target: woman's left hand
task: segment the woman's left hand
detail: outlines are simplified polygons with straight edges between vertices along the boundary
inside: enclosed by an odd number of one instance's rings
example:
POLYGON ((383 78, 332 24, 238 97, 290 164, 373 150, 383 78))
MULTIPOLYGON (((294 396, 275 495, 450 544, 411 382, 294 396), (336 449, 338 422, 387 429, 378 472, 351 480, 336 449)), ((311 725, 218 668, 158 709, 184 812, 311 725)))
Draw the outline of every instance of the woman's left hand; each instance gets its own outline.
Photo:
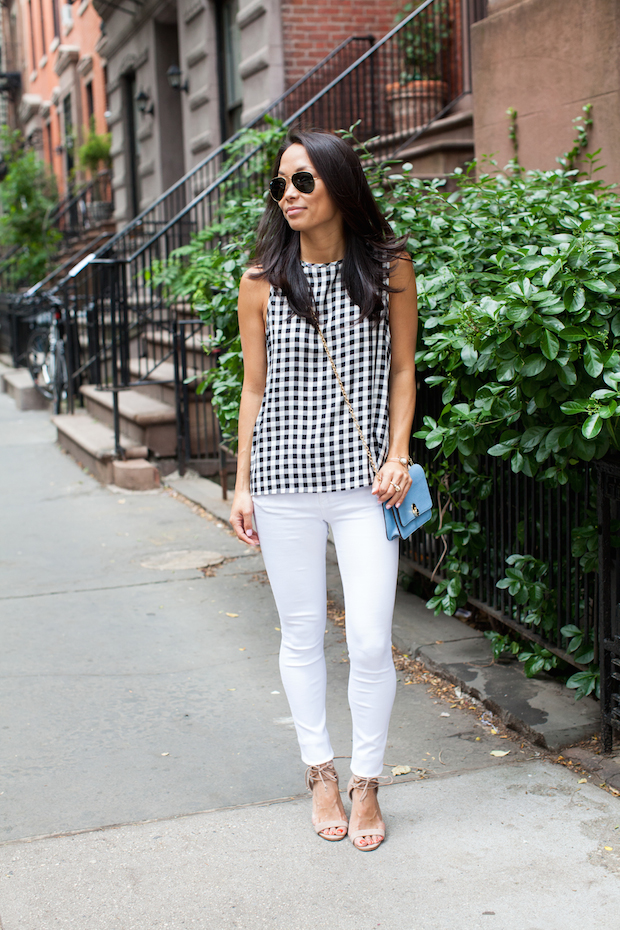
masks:
POLYGON ((399 507, 411 486, 412 481, 406 467, 397 462, 387 461, 379 471, 373 483, 372 493, 376 495, 381 503, 385 503, 389 509, 393 506, 399 507))

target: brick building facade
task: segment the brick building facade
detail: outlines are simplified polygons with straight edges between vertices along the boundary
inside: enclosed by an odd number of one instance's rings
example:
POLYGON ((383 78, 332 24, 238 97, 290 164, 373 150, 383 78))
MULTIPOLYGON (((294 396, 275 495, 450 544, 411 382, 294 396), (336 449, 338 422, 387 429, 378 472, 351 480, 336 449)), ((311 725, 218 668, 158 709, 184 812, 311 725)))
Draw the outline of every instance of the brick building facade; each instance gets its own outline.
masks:
POLYGON ((5 69, 21 72, 21 94, 17 101, 15 118, 27 141, 36 148, 55 174, 60 194, 66 193, 70 183, 81 178, 77 160, 77 149, 85 140, 92 116, 97 132, 102 133, 107 129, 105 114, 107 109, 105 63, 94 48, 100 37, 100 18, 89 0, 71 5, 61 4, 60 0, 10 0, 4 9, 3 28, 5 43, 5 69))

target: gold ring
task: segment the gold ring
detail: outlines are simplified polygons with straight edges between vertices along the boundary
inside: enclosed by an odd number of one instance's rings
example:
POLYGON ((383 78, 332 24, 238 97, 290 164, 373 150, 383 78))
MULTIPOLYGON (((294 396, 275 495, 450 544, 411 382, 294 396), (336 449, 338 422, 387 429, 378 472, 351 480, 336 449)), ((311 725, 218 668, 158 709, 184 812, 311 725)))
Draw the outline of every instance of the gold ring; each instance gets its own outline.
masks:
POLYGON ((399 485, 391 481, 390 483, 394 488, 397 492, 400 492, 401 488, 399 485))

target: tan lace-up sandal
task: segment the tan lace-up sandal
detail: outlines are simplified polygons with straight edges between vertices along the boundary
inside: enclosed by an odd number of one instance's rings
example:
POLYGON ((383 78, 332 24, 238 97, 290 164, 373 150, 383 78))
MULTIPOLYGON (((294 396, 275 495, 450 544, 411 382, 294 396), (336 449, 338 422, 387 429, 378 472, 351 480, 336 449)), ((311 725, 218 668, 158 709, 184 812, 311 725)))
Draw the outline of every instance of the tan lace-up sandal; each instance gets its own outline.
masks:
MULTIPOLYGON (((320 765, 310 766, 306 769, 305 779, 306 785, 312 793, 315 785, 319 782, 322 784, 324 790, 327 790, 327 781, 333 781, 338 787, 338 775, 331 760, 320 765)), ((347 835, 348 823, 346 819, 326 821, 313 825, 315 832, 322 838, 328 841, 340 841, 347 835), (323 832, 331 828, 341 828, 343 833, 337 834, 327 834, 323 832)))
MULTIPOLYGON (((378 824, 369 827, 348 832, 349 837, 355 848, 361 851, 373 851, 379 847, 385 838, 386 831, 384 822, 381 819, 378 824), (372 836, 380 836, 381 840, 377 843, 361 846, 355 842, 358 838, 372 836)), ((372 778, 364 778, 353 775, 350 780, 347 788, 348 796, 353 804, 353 791, 357 789, 361 790, 362 794, 359 800, 364 800, 369 791, 374 790, 378 793, 380 784, 391 784, 391 779, 387 778, 387 781, 381 781, 385 776, 379 776, 372 778)))

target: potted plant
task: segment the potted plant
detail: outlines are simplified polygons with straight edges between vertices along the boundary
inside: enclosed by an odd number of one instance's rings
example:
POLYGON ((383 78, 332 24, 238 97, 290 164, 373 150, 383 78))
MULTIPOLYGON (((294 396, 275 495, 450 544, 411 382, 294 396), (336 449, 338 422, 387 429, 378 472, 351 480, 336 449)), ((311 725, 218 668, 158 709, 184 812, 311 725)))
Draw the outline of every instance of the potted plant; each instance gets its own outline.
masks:
MULTIPOLYGON (((409 132, 426 125, 443 107, 447 90, 447 82, 443 79, 445 72, 445 55, 448 50, 452 29, 450 0, 438 0, 408 23, 397 35, 401 71, 399 81, 386 86, 387 99, 392 111, 395 132, 409 132)), ((396 22, 400 22, 420 5, 420 0, 414 0, 405 5, 397 15, 396 22)))
POLYGON ((91 199, 90 203, 86 203, 86 212, 90 222, 101 222, 109 219, 112 211, 112 204, 109 198, 105 199, 105 183, 111 163, 111 137, 110 133, 97 134, 94 117, 91 117, 89 131, 86 142, 79 148, 78 159, 80 167, 88 170, 92 179, 97 180, 92 188, 91 199))

